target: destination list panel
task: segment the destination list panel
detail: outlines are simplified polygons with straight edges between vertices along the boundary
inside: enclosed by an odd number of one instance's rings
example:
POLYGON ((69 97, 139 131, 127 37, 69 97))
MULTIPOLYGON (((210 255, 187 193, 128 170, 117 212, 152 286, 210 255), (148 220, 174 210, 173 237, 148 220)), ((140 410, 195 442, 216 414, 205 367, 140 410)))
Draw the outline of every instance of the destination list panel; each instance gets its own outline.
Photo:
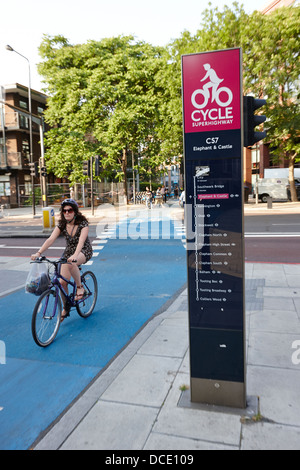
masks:
POLYGON ((242 265, 243 249, 241 207, 242 201, 240 174, 240 158, 222 160, 197 160, 187 162, 188 167, 187 172, 190 176, 187 186, 186 202, 188 263, 189 283, 189 299, 192 309, 191 326, 209 328, 241 329, 243 326, 240 312, 243 308, 243 278, 242 265))

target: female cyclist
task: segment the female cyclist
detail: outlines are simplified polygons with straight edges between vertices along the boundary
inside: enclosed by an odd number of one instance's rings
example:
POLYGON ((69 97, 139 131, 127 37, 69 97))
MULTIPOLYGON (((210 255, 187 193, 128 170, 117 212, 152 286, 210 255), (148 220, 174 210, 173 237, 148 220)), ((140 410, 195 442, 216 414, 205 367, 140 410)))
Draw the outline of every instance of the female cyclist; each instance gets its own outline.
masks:
MULTIPOLYGON (((66 199, 61 204, 61 210, 59 223, 55 228, 51 235, 42 246, 39 251, 31 256, 32 261, 39 258, 54 242, 62 233, 65 237, 66 241, 66 247, 63 256, 70 264, 62 264, 61 273, 68 281, 73 277, 77 286, 77 290, 75 300, 81 300, 84 295, 84 289, 81 283, 81 276, 79 266, 84 264, 92 258, 93 253, 92 246, 89 240, 88 235, 89 230, 87 218, 80 212, 77 202, 73 199, 66 199)), ((69 314, 69 308, 63 297, 64 308, 62 315, 62 322, 69 314)), ((61 279, 61 284, 67 293, 68 284, 61 279)))

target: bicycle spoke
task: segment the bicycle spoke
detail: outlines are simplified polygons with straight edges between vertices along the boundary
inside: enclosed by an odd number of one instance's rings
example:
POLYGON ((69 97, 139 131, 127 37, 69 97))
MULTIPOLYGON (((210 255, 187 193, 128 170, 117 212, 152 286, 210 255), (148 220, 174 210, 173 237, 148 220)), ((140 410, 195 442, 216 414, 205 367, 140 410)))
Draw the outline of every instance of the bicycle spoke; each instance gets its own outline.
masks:
POLYGON ((76 307, 78 312, 80 316, 86 318, 91 315, 94 309, 97 299, 98 292, 97 281, 95 275, 91 272, 87 272, 82 275, 82 283, 87 293, 82 300, 77 303, 76 307))
MULTIPOLYGON (((49 317, 44 317, 42 323, 41 321, 40 326, 37 332, 38 337, 43 341, 44 339, 48 339, 49 335, 49 333, 47 337, 47 331, 49 331, 51 327, 51 326, 49 323, 49 317)), ((51 336, 51 331, 50 334, 51 336)))
POLYGON ((32 331, 35 342, 40 346, 44 347, 49 345, 55 338, 57 334, 60 324, 61 308, 61 303, 59 298, 56 298, 56 292, 52 290, 47 290, 39 299, 37 303, 33 314, 32 323, 32 331))

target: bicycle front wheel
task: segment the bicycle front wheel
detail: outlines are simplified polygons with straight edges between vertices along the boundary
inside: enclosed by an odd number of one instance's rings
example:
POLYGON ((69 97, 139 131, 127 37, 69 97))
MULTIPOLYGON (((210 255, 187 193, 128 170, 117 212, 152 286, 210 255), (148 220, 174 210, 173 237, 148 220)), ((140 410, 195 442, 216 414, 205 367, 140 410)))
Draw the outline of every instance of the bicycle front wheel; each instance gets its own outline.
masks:
POLYGON ((81 317, 86 318, 92 314, 95 307, 98 295, 98 286, 96 276, 90 271, 86 271, 81 277, 82 284, 85 290, 85 294, 82 300, 78 301, 76 305, 77 312, 81 317))
POLYGON ((34 309, 32 319, 32 332, 33 338, 37 345, 41 347, 47 347, 53 342, 58 332, 60 326, 62 309, 61 299, 54 289, 49 289, 42 294, 38 300, 34 309))

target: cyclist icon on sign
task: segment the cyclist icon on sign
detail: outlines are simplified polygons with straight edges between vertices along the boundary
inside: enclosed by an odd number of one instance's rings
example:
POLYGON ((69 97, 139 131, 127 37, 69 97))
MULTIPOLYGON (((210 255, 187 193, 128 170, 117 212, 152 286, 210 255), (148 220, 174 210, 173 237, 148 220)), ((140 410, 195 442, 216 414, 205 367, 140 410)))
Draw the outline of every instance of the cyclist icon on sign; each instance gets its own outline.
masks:
POLYGON ((211 102, 216 101, 219 106, 224 107, 228 106, 231 102, 233 98, 232 92, 229 88, 225 87, 219 88, 220 83, 222 83, 224 79, 220 79, 214 69, 210 68, 212 67, 208 63, 203 65, 204 69, 207 71, 205 75, 200 81, 203 82, 208 79, 210 80, 203 85, 203 89, 199 89, 195 90, 193 94, 191 99, 193 106, 198 109, 202 109, 206 107, 208 103, 210 96, 210 88, 212 88, 211 102), (227 101, 221 101, 220 96, 222 92, 227 94, 228 97, 227 101), (196 98, 199 94, 203 96, 203 101, 200 105, 196 100, 196 98))
POLYGON ((214 69, 211 68, 210 64, 204 64, 203 66, 204 68, 207 72, 205 76, 201 81, 202 82, 206 80, 208 78, 211 80, 204 85, 203 84, 203 89, 205 93, 209 95, 209 91, 208 88, 212 88, 212 100, 210 101, 214 102, 216 98, 216 92, 219 85, 225 79, 220 79, 214 69))

